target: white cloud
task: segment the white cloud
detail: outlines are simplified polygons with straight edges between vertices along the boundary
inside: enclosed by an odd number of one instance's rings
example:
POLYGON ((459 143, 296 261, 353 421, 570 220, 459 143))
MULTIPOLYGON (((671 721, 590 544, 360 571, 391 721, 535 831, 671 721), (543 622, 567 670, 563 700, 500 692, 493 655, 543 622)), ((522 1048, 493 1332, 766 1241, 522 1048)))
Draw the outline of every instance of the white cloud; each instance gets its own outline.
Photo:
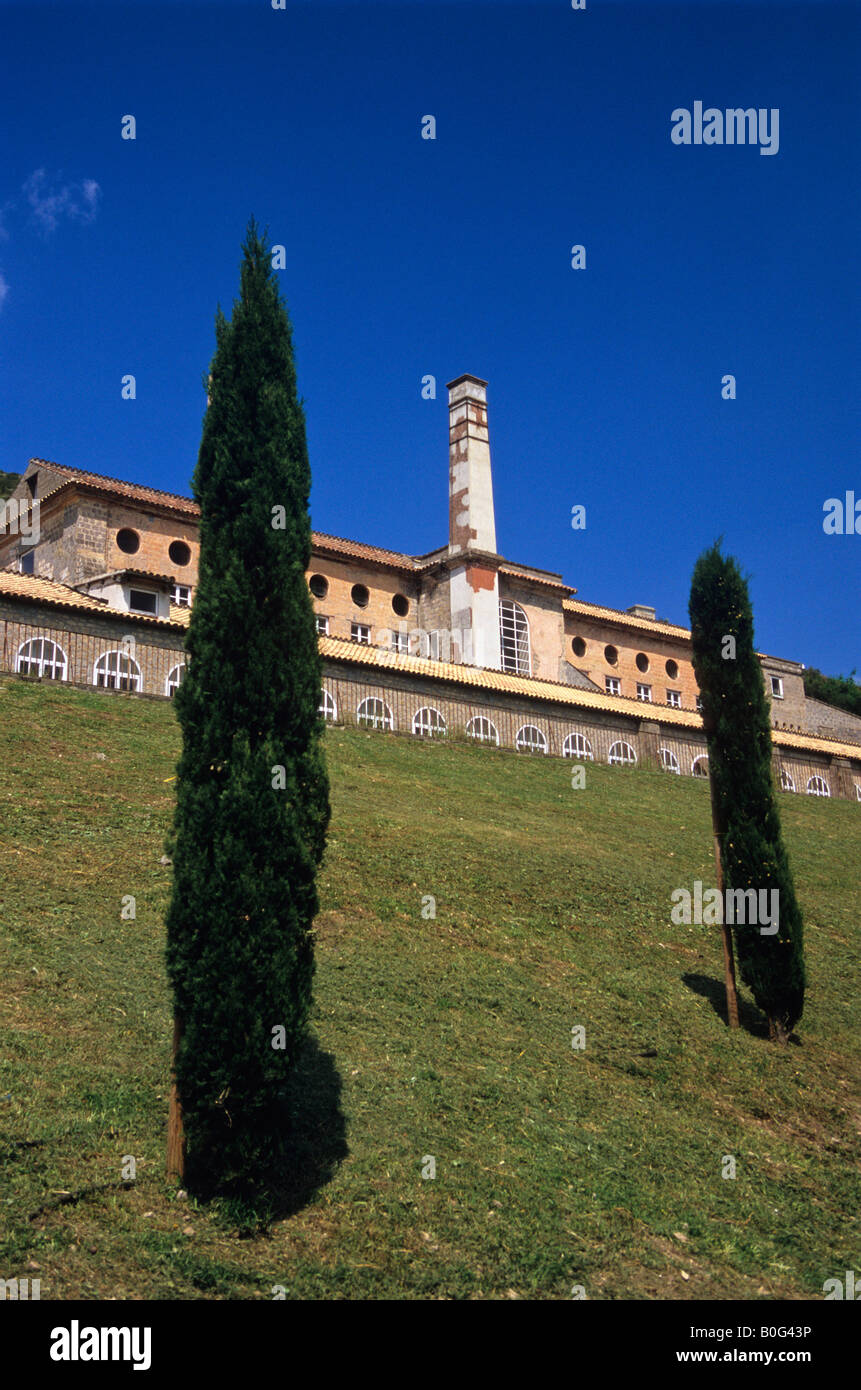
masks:
POLYGON ((32 212, 33 218, 44 236, 56 230, 63 217, 88 224, 95 218, 101 193, 98 183, 92 179, 71 183, 59 183, 59 175, 49 176, 45 168, 34 170, 21 187, 32 212))

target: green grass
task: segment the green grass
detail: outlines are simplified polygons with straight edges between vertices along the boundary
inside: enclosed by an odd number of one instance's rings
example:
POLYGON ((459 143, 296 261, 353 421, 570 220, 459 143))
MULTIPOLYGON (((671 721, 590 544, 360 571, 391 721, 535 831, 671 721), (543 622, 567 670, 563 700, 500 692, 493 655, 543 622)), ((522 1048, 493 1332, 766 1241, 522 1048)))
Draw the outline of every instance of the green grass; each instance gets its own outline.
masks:
POLYGON ((40 1277, 43 1298, 268 1299, 277 1284, 292 1298, 566 1298, 581 1283, 589 1298, 821 1298, 823 1281, 857 1266, 858 926, 861 808, 852 803, 782 796, 784 828, 805 920, 810 987, 798 1045, 780 1049, 766 1042, 764 1020, 743 994, 744 1028, 731 1035, 722 1020, 721 956, 715 929, 669 925, 671 889, 714 880, 708 794, 704 784, 656 772, 587 765, 585 790, 571 790, 571 763, 345 729, 327 731, 334 814, 321 888, 313 1033, 296 1087, 296 1161, 291 1212, 262 1235, 241 1238, 218 1205, 206 1210, 178 1197, 163 1177, 171 1013, 161 953, 171 868, 159 864, 171 811, 178 732, 170 705, 4 679, 0 684, 0 1277, 40 1277), (125 1154, 137 1158, 136 1182, 122 1185, 125 1154), (571 1027, 586 1026, 586 1050, 571 1049, 571 1027), (121 920, 123 895, 136 897, 136 921, 121 920), (722 1155, 735 1156, 737 1179, 721 1179, 722 1155), (423 895, 436 898, 436 919, 421 917, 423 895), (436 1158, 436 1179, 421 1178, 424 1155, 436 1158))

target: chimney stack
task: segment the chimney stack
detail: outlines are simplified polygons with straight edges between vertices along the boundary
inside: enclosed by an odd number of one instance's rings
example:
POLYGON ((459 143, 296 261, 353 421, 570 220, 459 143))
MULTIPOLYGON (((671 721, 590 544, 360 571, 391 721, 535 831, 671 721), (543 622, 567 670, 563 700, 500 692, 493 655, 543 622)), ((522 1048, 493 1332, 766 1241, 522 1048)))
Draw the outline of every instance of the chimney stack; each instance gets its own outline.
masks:
POLYGON ((499 603, 494 505, 487 419, 486 382, 467 373, 448 383, 450 451, 450 516, 449 557, 464 557, 464 564, 453 564, 450 569, 450 608, 452 633, 460 635, 461 661, 483 667, 499 668, 501 664, 499 620, 499 603))

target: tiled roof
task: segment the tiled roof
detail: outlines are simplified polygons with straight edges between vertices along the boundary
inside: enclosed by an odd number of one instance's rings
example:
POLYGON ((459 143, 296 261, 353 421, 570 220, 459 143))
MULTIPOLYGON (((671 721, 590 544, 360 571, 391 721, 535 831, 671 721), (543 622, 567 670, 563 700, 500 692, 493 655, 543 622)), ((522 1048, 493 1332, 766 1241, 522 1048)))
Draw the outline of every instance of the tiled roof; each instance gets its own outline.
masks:
MULTIPOLYGON (((322 657, 407 675, 418 675, 443 682, 617 714, 670 726, 682 727, 702 731, 702 717, 694 711, 648 704, 628 697, 614 696, 557 682, 393 652, 345 639, 320 636, 319 645, 322 657)), ((861 758, 861 746, 834 740, 772 730, 772 741, 776 746, 861 758)))
POLYGON ((317 532, 312 532, 312 548, 317 551, 329 551, 359 559, 365 559, 411 571, 417 568, 414 558, 409 555, 317 532))
POLYGON ((62 477, 64 481, 45 495, 49 496, 71 483, 78 483, 91 489, 165 507, 185 513, 190 516, 199 517, 200 511, 198 504, 193 499, 82 470, 75 469, 46 460, 32 457, 30 463, 47 469, 62 477))
POLYGON ((9 570, 0 572, 0 596, 23 599, 69 610, 84 610, 97 613, 102 616, 119 617, 128 622, 143 622, 160 626, 175 626, 170 620, 129 613, 114 607, 103 600, 80 592, 63 584, 37 576, 20 574, 9 570))
POLYGON ((577 592, 573 587, 564 583, 559 575, 532 569, 528 567, 505 563, 500 566, 499 573, 508 577, 520 578, 558 590, 562 590, 567 594, 577 592))
POLYGON ((689 629, 663 621, 643 618, 604 606, 573 599, 566 599, 562 605, 564 611, 588 617, 594 617, 602 621, 630 628, 636 628, 685 640, 690 640, 691 634, 689 629))

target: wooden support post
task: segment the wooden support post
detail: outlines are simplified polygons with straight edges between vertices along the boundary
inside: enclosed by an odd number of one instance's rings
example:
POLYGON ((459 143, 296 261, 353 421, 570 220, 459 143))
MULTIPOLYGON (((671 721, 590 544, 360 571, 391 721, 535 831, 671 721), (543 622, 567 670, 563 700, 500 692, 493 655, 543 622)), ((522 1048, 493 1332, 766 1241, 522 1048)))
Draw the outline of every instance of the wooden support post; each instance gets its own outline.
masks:
POLYGON ((179 1016, 175 1014, 171 1062, 171 1077, 167 1140, 167 1179, 182 1182, 184 1178, 186 1153, 183 1126, 182 1109, 175 1076, 175 1061, 182 1034, 182 1023, 179 1016))
POLYGON ((726 828, 720 823, 710 766, 709 774, 717 885, 722 906, 721 917, 721 926, 728 1025, 731 1029, 739 1026, 738 1004, 731 928, 725 919, 726 915, 725 908, 726 902, 724 876, 721 849, 721 842, 726 828))

